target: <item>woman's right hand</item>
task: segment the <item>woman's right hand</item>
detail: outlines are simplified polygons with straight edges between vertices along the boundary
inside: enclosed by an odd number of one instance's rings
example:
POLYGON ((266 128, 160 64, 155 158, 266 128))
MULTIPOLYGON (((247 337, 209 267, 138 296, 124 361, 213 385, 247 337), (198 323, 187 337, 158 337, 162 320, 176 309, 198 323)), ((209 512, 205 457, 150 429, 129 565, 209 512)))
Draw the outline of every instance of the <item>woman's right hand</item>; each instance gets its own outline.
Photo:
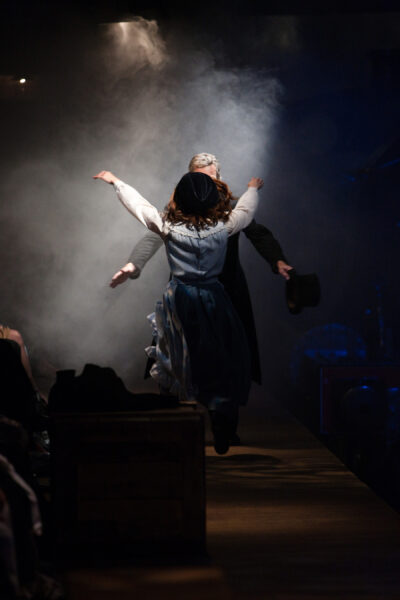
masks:
POLYGON ((118 271, 115 273, 109 285, 110 285, 111 288, 114 288, 123 283, 124 283, 135 270, 135 266, 130 262, 125 265, 118 271))
POLYGON ((248 187, 255 187, 256 189, 260 189, 263 187, 264 183, 264 181, 260 178, 252 177, 250 180, 249 184, 248 182, 248 187))

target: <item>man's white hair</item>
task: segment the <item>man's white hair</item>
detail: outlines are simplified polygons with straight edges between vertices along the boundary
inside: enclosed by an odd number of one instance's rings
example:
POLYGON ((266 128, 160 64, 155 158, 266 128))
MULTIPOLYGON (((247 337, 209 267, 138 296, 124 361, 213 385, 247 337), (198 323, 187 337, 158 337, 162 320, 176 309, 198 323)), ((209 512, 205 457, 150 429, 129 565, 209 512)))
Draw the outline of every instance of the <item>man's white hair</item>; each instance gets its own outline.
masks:
POLYGON ((194 155, 190 161, 189 166, 189 171, 191 172, 198 168, 202 168, 213 164, 216 168, 217 179, 220 179, 220 164, 218 160, 215 155, 208 153, 200 153, 195 155, 194 155))

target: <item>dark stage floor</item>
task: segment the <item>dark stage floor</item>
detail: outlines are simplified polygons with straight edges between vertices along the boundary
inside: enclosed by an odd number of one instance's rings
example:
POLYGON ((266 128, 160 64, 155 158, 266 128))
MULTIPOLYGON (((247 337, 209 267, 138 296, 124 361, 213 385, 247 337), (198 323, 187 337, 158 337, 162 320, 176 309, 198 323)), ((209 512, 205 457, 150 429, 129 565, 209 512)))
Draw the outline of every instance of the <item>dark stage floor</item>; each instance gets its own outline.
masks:
POLYGON ((217 456, 211 446, 207 445, 207 522, 209 559, 188 561, 184 564, 72 570, 60 576, 67 585, 70 600, 137 599, 166 600, 228 599, 237 600, 347 599, 400 599, 400 516, 351 473, 301 425, 271 402, 266 405, 259 396, 243 415, 241 433, 244 445, 231 449, 225 457, 217 456))

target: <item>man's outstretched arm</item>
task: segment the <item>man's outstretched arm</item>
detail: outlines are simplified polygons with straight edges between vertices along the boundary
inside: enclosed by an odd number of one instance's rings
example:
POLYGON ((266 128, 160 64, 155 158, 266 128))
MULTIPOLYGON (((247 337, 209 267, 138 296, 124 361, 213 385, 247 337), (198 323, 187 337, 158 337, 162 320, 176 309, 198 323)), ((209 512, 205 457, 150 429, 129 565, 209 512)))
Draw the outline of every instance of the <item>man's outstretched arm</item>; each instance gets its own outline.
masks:
POLYGON ((289 279, 288 272, 293 268, 288 264, 281 247, 279 243, 274 237, 271 231, 263 225, 258 223, 253 219, 251 223, 243 231, 247 237, 259 253, 270 265, 274 273, 282 275, 285 279, 289 279))
POLYGON ((132 251, 128 261, 120 270, 116 272, 111 281, 110 286, 114 288, 118 285, 125 282, 128 278, 135 279, 139 277, 143 268, 146 264, 163 244, 163 240, 158 234, 151 231, 148 231, 139 241, 135 246, 132 251))
POLYGON ((135 246, 130 254, 129 261, 134 265, 135 269, 131 277, 134 279, 139 277, 142 270, 146 264, 163 245, 163 240, 159 235, 151 231, 149 231, 143 236, 135 246))

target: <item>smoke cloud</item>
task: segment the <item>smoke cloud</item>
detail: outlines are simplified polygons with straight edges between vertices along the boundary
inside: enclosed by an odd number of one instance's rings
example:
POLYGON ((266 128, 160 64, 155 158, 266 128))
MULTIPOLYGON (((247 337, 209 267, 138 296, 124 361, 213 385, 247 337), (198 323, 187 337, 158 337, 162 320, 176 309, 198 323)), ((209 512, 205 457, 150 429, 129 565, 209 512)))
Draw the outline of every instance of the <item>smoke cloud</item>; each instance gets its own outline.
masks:
POLYGON ((149 66, 155 69, 160 68, 164 65, 167 58, 166 45, 160 34, 157 22, 153 20, 151 21, 146 20, 141 17, 137 17, 130 21, 113 24, 108 24, 103 27, 106 35, 109 39, 110 48, 109 61, 109 70, 117 79, 124 75, 131 76, 138 70, 144 67, 149 66))
POLYGON ((13 105, 8 126, 10 143, 2 169, 3 200, 0 211, 0 227, 3 238, 1 264, 4 285, 0 304, 2 320, 22 331, 33 354, 43 355, 58 368, 81 368, 86 361, 112 366, 133 389, 140 385, 145 362, 144 347, 150 343, 150 330, 146 320, 168 279, 168 269, 163 250, 144 270, 141 277, 113 290, 107 286, 115 271, 126 262, 133 246, 146 231, 120 204, 112 188, 90 177, 100 170, 107 169, 134 186, 161 210, 194 153, 205 151, 217 154, 222 166, 222 178, 228 181, 235 194, 243 193, 251 176, 267 177, 281 90, 279 82, 263 70, 217 68, 214 57, 205 49, 201 50, 177 30, 163 37, 156 22, 137 18, 128 22, 109 25, 61 36, 42 60, 36 74, 34 95, 27 94, 13 105))

